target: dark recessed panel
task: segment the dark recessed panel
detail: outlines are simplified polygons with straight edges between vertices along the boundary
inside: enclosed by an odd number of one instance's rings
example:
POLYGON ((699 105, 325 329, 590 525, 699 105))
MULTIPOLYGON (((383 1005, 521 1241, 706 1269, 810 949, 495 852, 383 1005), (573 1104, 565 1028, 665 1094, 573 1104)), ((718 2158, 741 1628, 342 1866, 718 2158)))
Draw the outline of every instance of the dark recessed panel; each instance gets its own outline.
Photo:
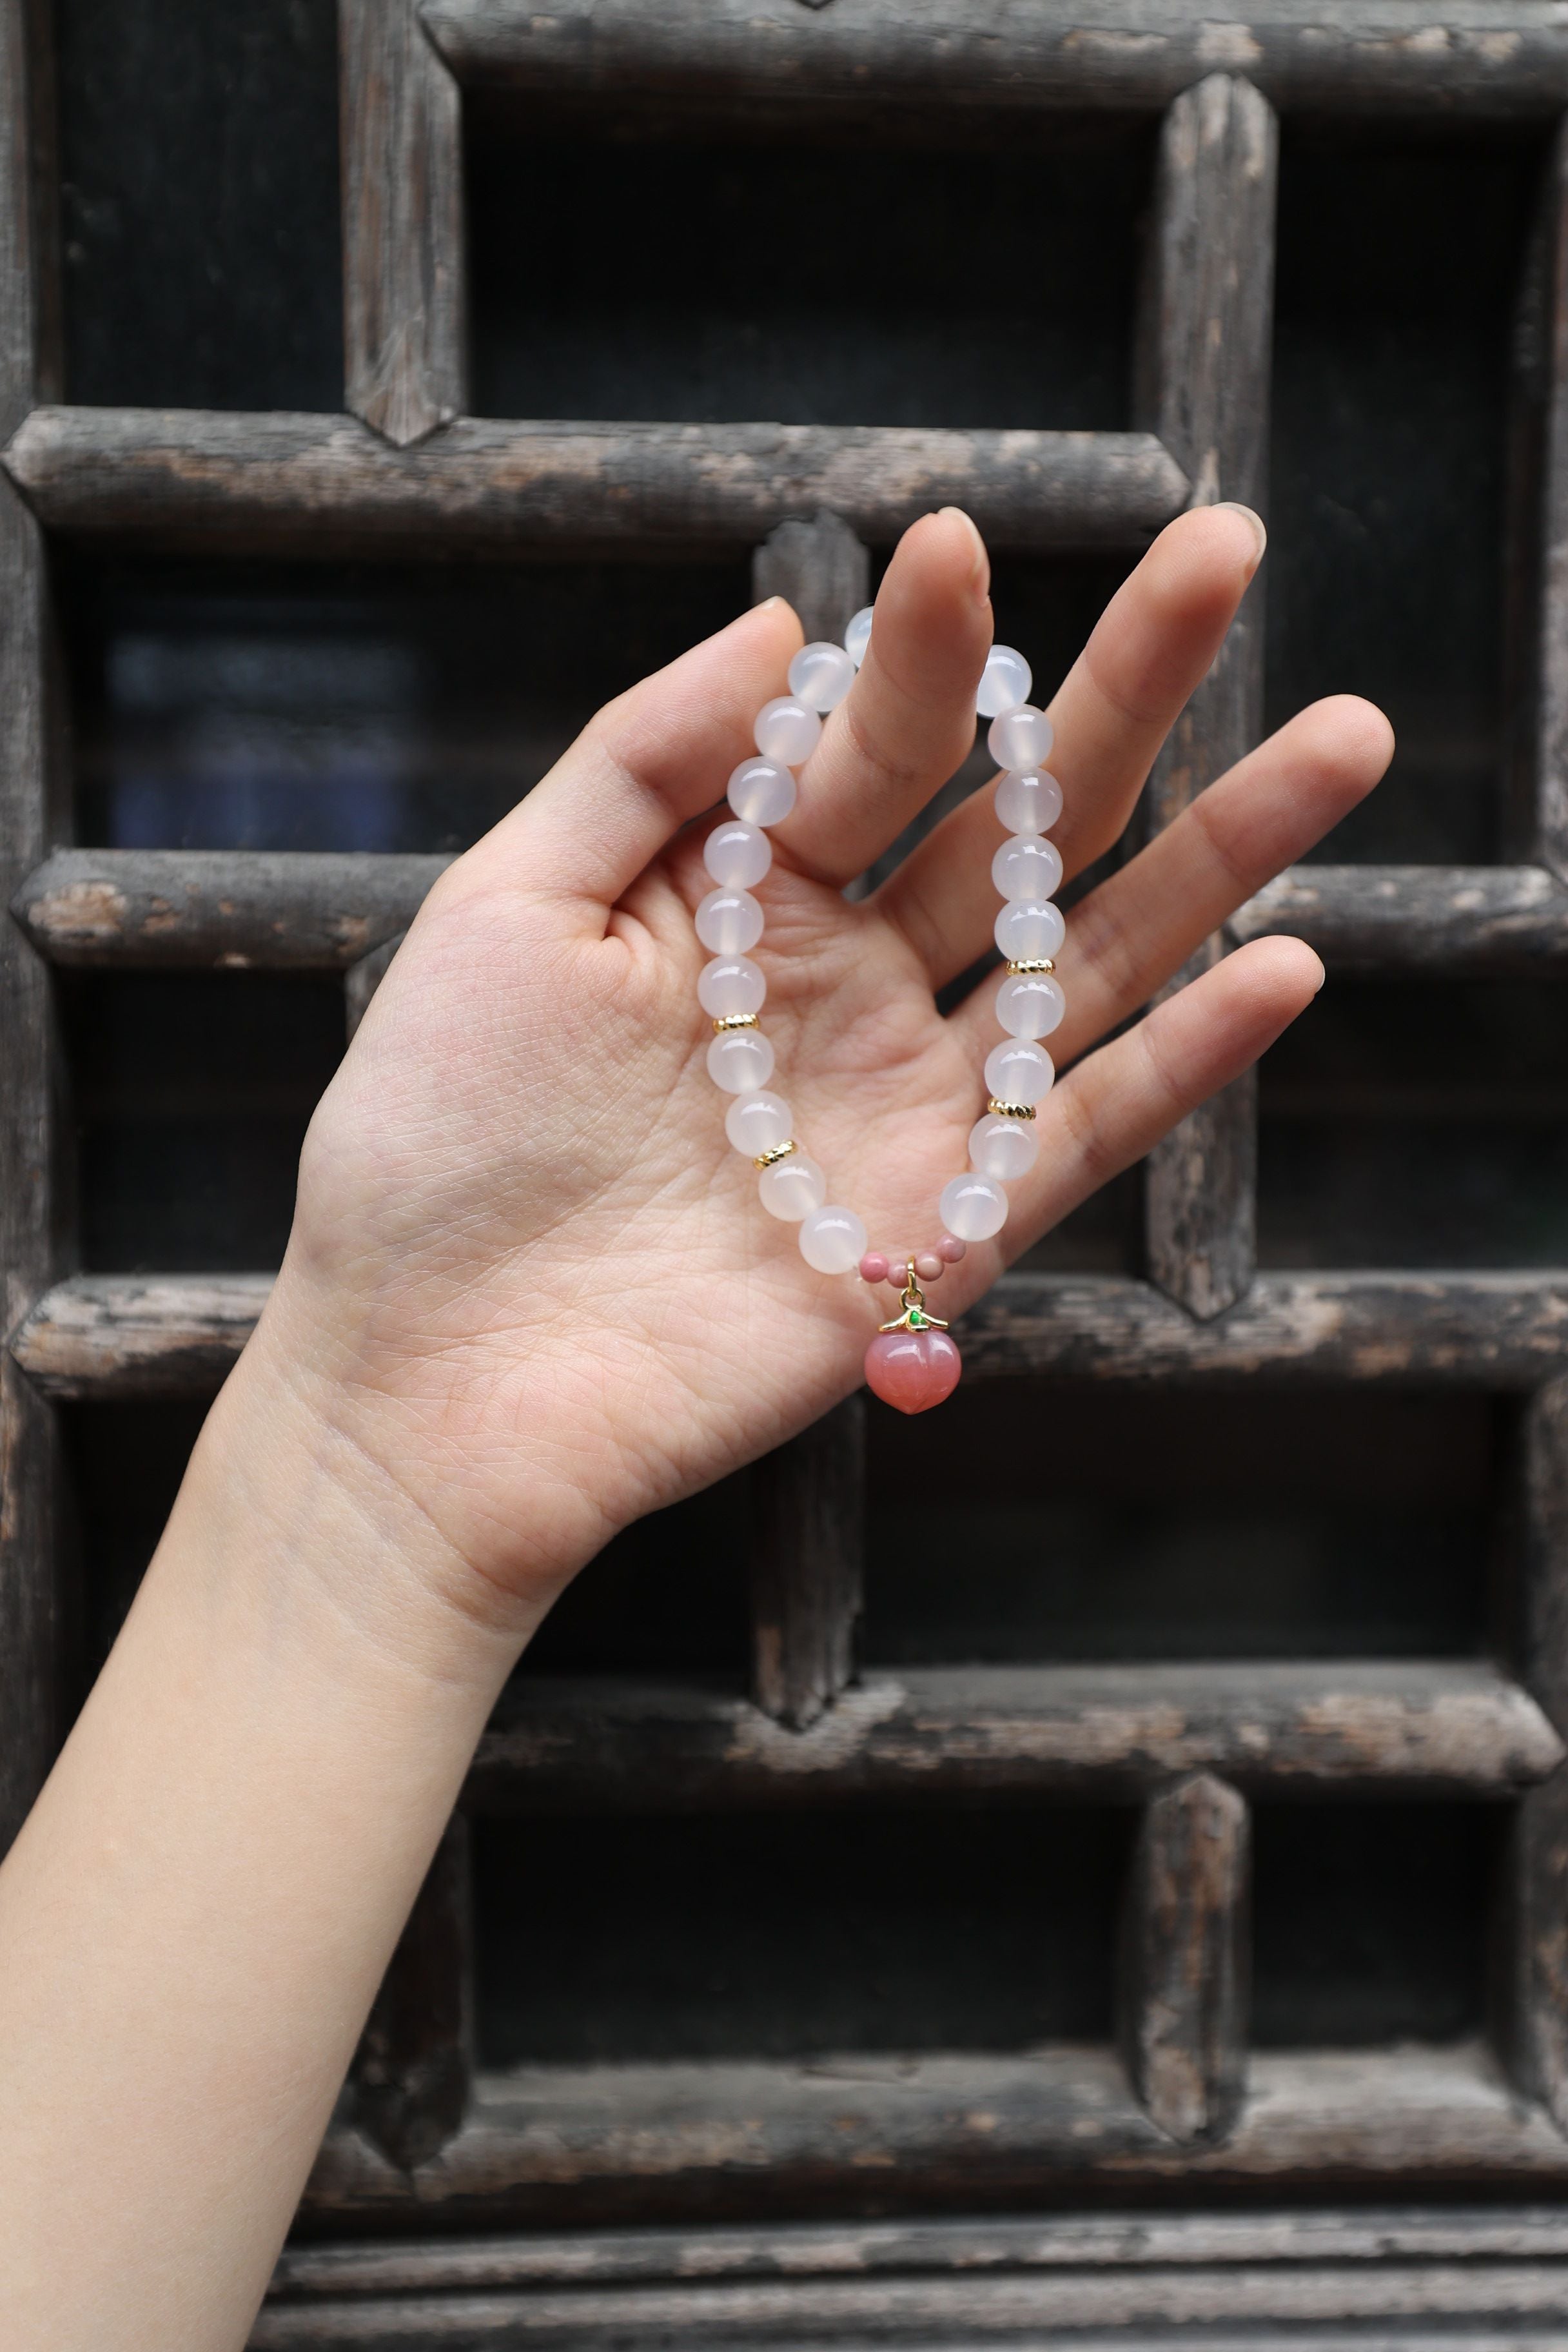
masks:
POLYGON ((474 1822, 479 2056, 489 2065, 734 2058, 810 2058, 826 2053, 1017 2050, 1048 2039, 1108 2039, 1115 1912, 1132 1822, 1126 1813, 963 1811, 932 1804, 917 1810, 731 1816, 474 1822))
POLYGON ((116 1637, 168 1518, 191 1452, 210 1405, 205 1399, 68 1404, 62 1411, 69 1516, 82 1561, 82 1603, 78 1656, 82 1697, 116 1637))
POLYGON ((1500 1442, 1497 1408, 1489 1399, 1303 1391, 1142 1390, 1005 1382, 963 1387, 942 1410, 941 1433, 870 1402, 867 1610, 862 1647, 868 1667, 968 1662, 1459 1654, 1480 1646, 1500 1442))
POLYGON ((52 14, 58 58, 67 398, 87 404, 334 411, 343 404, 335 0, 57 0, 52 14))
POLYGON ((830 145, 721 123, 688 138, 605 137, 590 121, 566 136, 555 126, 480 107, 472 112, 468 142, 475 408, 500 416, 1115 429, 1127 427, 1139 216, 1147 198, 1152 142, 1147 126, 1049 126, 970 147, 830 145))
POLYGON ((749 1515, 746 1475, 742 1471, 684 1502, 634 1523, 583 1570, 555 1605, 523 1655, 522 1674, 587 1675, 622 1672, 658 1677, 720 1674, 744 1688, 750 1673, 749 1515))
POLYGON ((1421 980, 1386 982, 1331 977, 1319 999, 1263 1060, 1260 1085, 1258 1246, 1267 1266, 1531 1267, 1568 1265, 1568 990, 1550 982, 1421 980))
POLYGON ((1508 1818, 1500 1809, 1342 1804, 1332 1808, 1262 1807, 1254 1822, 1254 2041, 1259 2047, 1380 2045, 1405 2040, 1439 2042, 1478 2032, 1484 2022, 1487 1936, 1508 1818))
POLYGON ((1504 759, 1503 556, 1510 333, 1543 143, 1534 125, 1467 143, 1363 132, 1340 137, 1286 125, 1281 162, 1268 599, 1269 724, 1321 694, 1350 690, 1372 698, 1392 717, 1400 749, 1382 789, 1329 837, 1319 855, 1333 860, 1489 861, 1500 856, 1504 759))

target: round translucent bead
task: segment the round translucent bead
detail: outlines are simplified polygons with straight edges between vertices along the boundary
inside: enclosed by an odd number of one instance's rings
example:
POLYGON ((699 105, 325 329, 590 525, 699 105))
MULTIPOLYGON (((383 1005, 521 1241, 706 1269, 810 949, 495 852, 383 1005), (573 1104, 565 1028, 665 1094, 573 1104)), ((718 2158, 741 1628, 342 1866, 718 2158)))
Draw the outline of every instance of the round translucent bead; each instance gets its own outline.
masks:
POLYGON ((818 1164, 806 1154, 797 1151, 760 1172, 759 1195, 764 1208, 780 1221, 798 1223, 824 1204, 826 1190, 826 1175, 818 1164))
POLYGON ((941 1193, 939 1206, 945 1227, 957 1237, 968 1242, 989 1239, 1000 1231, 1007 1217, 1007 1197, 997 1180, 976 1172, 952 1178, 941 1193))
POLYGON ((704 865, 717 885, 744 890, 761 880, 770 868, 773 854, 765 834, 752 823, 731 816, 708 835, 703 851, 704 865))
POLYGON ((726 797, 736 815, 757 826, 773 826, 782 822, 793 810, 797 793, 796 781, 788 768, 772 761, 753 757, 737 767, 729 780, 726 797))
POLYGON ((1065 939, 1065 924, 1059 909, 1048 901, 1014 900, 1000 909, 994 929, 997 949, 1010 961, 1056 957, 1065 939))
POLYGON ((874 615, 874 607, 868 606, 858 611, 847 627, 844 647, 858 669, 862 665, 869 641, 874 615))
POLYGON ((1055 731, 1045 713, 1026 703, 1003 712, 993 719, 987 734, 988 751, 999 768, 1015 772, 1031 771, 1039 768, 1050 753, 1055 731))
POLYGON ((1044 1047, 1026 1037, 1008 1037, 993 1048, 986 1060, 984 1076, 988 1093, 994 1099, 1032 1107, 1043 1099, 1055 1081, 1054 1062, 1044 1047))
POLYGON ((854 1271, 868 1247, 867 1228, 854 1212, 837 1206, 816 1207, 804 1220, 800 1228, 799 1243, 803 1257, 818 1272, 834 1275, 854 1271))
POLYGON ((759 1013, 765 999, 765 982, 760 968, 744 957, 716 958, 703 968, 698 982, 698 995, 702 1010, 715 1019, 759 1013))
POLYGON ((988 1113, 973 1127, 967 1142, 971 1166, 979 1173, 1003 1181, 1015 1180, 1029 1172, 1038 1155, 1038 1139, 1032 1126, 988 1113))
POLYGON ((816 711, 801 699, 793 696, 774 698, 761 708, 754 723, 754 740, 763 757, 796 769, 811 756, 821 736, 821 720, 816 711))
POLYGON ((712 956, 732 956, 747 953, 760 940, 764 927, 762 907, 744 889, 715 888, 700 902, 694 919, 698 939, 712 956))
POLYGON ((792 1111, 785 1101, 772 1092, 758 1090, 740 1095, 727 1110, 724 1122, 727 1138, 734 1150, 753 1160, 765 1151, 776 1150, 792 1139, 792 1111))
POLYGON ((1058 1029, 1065 1012, 1065 996, 1053 975, 1008 975, 997 992, 996 1013, 1000 1024, 1011 1036, 1032 1039, 1047 1036, 1058 1029))
POLYGON ((843 698, 855 680, 856 665, 844 647, 827 641, 816 641, 804 646, 792 659, 788 672, 790 693, 821 714, 831 711, 843 698))
POLYGON ((765 1087, 774 1070, 774 1051, 769 1039, 758 1030, 743 1030, 715 1034, 707 1050, 707 1066, 710 1076, 719 1087, 731 1094, 740 1095, 765 1087))
POLYGON ((1006 900, 1043 900, 1050 898, 1061 883, 1063 869, 1061 856, 1055 844, 1037 835, 1016 835, 1002 845, 994 856, 991 874, 994 887, 1006 900))
POLYGON ((975 696, 978 716, 990 719, 1026 703, 1033 678, 1027 661, 1012 647, 993 645, 975 696))
POLYGON ((1005 774, 995 785, 994 806, 998 819, 1010 833, 1021 835, 1042 834, 1049 831, 1061 815, 1063 797, 1060 784, 1055 777, 1040 770, 1005 774))

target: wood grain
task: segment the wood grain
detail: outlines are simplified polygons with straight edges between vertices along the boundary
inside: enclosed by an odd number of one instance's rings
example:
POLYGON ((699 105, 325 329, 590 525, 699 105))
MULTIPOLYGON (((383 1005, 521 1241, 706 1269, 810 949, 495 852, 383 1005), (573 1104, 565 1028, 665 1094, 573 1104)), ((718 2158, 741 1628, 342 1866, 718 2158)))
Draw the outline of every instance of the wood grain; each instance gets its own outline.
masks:
MULTIPOLYGON (((1568 2132, 1568 1770, 1561 1767, 1522 1802, 1515 1818, 1506 1918, 1503 2036, 1517 2077, 1568 2132)), ((1521 1433, 1522 1555, 1520 1560, 1519 1630, 1523 1677, 1548 1720, 1568 1727, 1568 1378, 1544 1383, 1526 1405, 1521 1433)))
POLYGON ((249 1337, 273 1283, 272 1273, 254 1274, 77 1276, 53 1286, 27 1308, 12 1337, 10 1355, 42 1396, 80 1399, 199 1395, 216 1391, 249 1337))
POLYGON ((1560 131, 1549 165, 1539 236, 1537 268, 1542 289, 1538 315, 1532 323, 1539 350, 1535 391, 1540 415, 1533 422, 1539 473, 1539 546, 1536 551, 1537 630, 1534 656, 1520 683, 1537 688, 1534 760, 1536 855, 1558 876, 1568 879, 1568 133, 1560 131))
POLYGON ((424 34, 412 0, 338 0, 346 406, 398 447, 415 443, 467 407, 467 336, 460 98, 452 75, 424 34))
POLYGON ((433 2158, 460 2127, 468 2100, 472 2066, 472 2003, 468 1842, 467 1823, 458 1815, 447 1826, 371 2011, 350 2074, 350 2106, 354 2124, 394 2166, 407 2173, 433 2158))
POLYGON ((1215 2142, 1228 2135, 1241 2111, 1246 2082, 1249 1978, 1248 1914, 1250 1825, 1247 1803, 1234 1787, 1205 1771, 1160 1791, 1145 1806, 1123 1909, 1118 1995, 1121 2044, 1131 2081, 1152 2121, 1178 2143, 1215 2142))
POLYGON ((478 1749, 464 1799, 469 1810, 502 1811, 826 1804, 942 1791, 1048 1793, 1097 1801, 1129 1801, 1184 1775, 1215 1771, 1248 1789, 1365 1794, 1401 1791, 1495 1799, 1524 1790, 1557 1769, 1563 1745, 1532 1699, 1488 1664, 1468 1661, 916 1668, 867 1678, 805 1730, 791 1731, 721 1685, 520 1676, 503 1696, 478 1749))
POLYGON ((58 407, 35 409, 4 451, 6 469, 50 530, 129 537, 152 545, 322 554, 443 549, 506 557, 531 550, 754 544, 782 521, 831 508, 868 542, 889 544, 924 510, 948 503, 963 504, 997 548, 1141 548, 1186 501, 1185 476, 1150 434, 997 432, 774 425, 528 424, 462 419, 417 446, 395 449, 353 418, 269 412, 254 414, 58 407))
MULTIPOLYGON (((1261 513, 1266 499, 1279 128, 1270 104, 1247 79, 1215 73, 1183 93, 1171 107, 1163 128, 1155 195, 1155 218, 1139 353, 1142 415, 1184 467, 1194 505, 1237 499, 1261 513)), ((1256 1078, 1250 1071, 1182 1122, 1148 1154, 1145 1187, 1145 1246, 1150 1276, 1196 1318, 1209 1319, 1243 1297, 1256 1271, 1256 1078)), ((1263 662, 1262 583, 1255 581, 1214 665, 1177 719, 1146 788, 1147 824, 1165 826, 1261 734, 1263 662)), ((1161 993, 1168 996, 1218 961, 1226 943, 1215 936, 1161 993)))
POLYGON ((801 1434, 755 1465, 751 1475, 752 1644, 752 1696, 765 1716, 794 1730, 805 1730, 830 1706, 853 1678, 855 1629, 863 1605, 865 1459, 865 1400, 857 1393, 801 1434))
POLYGON ((1226 928, 1237 942, 1282 932, 1304 939, 1337 971, 1396 974, 1431 971, 1496 976, 1547 974, 1568 959, 1568 891, 1542 866, 1305 866, 1289 868, 1242 907, 1226 928))

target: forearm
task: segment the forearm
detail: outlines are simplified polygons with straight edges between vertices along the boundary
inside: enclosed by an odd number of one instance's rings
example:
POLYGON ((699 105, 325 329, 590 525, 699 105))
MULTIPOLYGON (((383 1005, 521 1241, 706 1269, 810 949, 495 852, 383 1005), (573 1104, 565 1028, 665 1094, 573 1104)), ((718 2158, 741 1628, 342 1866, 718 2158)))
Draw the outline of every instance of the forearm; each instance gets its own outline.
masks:
POLYGON ((244 1363, 216 1411, 126 1627, 37 1809, 0 1874, 0 1993, 5 2092, 0 2106, 0 2299, 7 2341, 58 2351, 211 2352, 242 2343, 380 1977, 456 1796, 476 1738, 521 1637, 472 1622, 445 1599, 435 1531, 394 1485, 352 1456, 262 1360, 244 1363))

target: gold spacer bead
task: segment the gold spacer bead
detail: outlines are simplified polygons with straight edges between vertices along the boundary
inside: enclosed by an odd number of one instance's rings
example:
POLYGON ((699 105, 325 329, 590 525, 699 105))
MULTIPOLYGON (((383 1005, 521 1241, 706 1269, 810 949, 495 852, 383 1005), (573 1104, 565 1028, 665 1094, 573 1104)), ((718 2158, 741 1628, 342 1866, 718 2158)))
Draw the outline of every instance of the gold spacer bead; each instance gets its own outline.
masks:
POLYGON ((1007 1102, 993 1097, 988 1098, 987 1110, 990 1115, 1018 1120, 1032 1121, 1037 1117, 1035 1106, 1007 1102))
POLYGON ((746 1029, 756 1029, 759 1025, 758 1016, 753 1013, 731 1015, 713 1017, 712 1025, 715 1034, 723 1034, 746 1029))
POLYGON ((1005 969, 1009 975, 1053 974, 1056 969, 1053 958, 1047 958, 1010 960, 1006 962, 1005 969))
POLYGON ((797 1147, 793 1138, 779 1146, 772 1148, 756 1156, 753 1160, 753 1166, 760 1171, 766 1170, 796 1151, 797 1147))

